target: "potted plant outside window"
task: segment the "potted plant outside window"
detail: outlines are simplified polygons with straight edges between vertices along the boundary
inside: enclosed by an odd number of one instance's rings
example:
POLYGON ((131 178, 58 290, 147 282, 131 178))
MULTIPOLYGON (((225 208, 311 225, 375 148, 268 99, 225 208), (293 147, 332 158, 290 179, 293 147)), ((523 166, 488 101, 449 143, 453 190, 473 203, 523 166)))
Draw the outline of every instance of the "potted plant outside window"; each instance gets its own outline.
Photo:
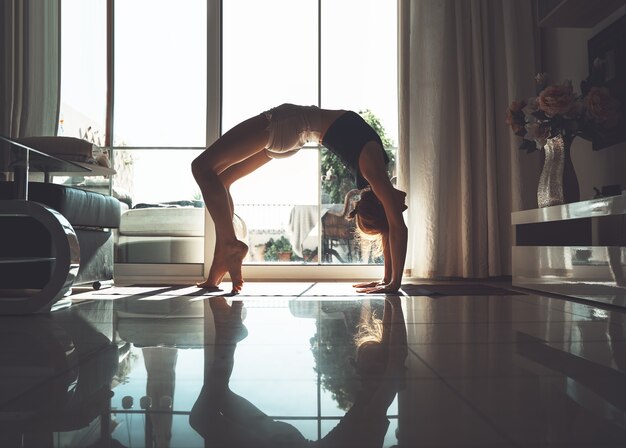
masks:
POLYGON ((293 254, 293 250, 290 242, 285 236, 281 236, 281 237, 275 240, 271 238, 266 242, 265 246, 264 261, 291 261, 293 254))

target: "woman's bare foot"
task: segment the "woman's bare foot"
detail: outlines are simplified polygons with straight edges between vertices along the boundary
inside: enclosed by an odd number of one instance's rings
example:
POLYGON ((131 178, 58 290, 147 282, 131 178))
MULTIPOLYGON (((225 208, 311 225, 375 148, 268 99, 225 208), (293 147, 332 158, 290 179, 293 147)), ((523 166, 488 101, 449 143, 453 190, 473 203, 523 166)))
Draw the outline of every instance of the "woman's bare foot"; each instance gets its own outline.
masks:
POLYGON ((215 292, 224 291, 218 286, 213 284, 208 280, 206 280, 202 282, 196 282, 196 287, 205 289, 209 292, 215 292))
POLYGON ((241 290, 243 285, 242 263, 248 251, 248 246, 244 243, 238 240, 237 243, 229 247, 229 252, 227 253, 226 260, 228 266, 228 270, 232 284, 232 293, 238 294, 241 290))
POLYGON ((209 299, 210 306, 213 313, 216 331, 216 341, 219 340, 224 343, 237 343, 246 338, 248 334, 248 330, 243 323, 243 302, 239 301, 228 305, 224 296, 216 296, 209 299))
POLYGON ((243 284, 243 280, 241 270, 242 263, 248 251, 248 246, 244 243, 238 240, 233 244, 222 244, 215 252, 213 262, 207 280, 197 283, 198 287, 206 289, 210 291, 222 291, 218 286, 227 272, 230 274, 233 285, 232 292, 236 294, 240 292, 243 284))
POLYGON ((219 243, 215 245, 213 260, 207 279, 205 283, 210 287, 217 287, 222 281, 224 277, 228 270, 227 264, 223 263, 225 250, 222 244, 219 243))
MULTIPOLYGON (((212 265, 207 278, 205 281, 196 283, 197 287, 206 289, 210 292, 222 291, 222 289, 218 286, 221 282, 226 273, 226 270, 224 270, 214 261, 212 265)), ((220 252, 217 247, 214 254, 214 260, 219 259, 217 255, 220 252)))

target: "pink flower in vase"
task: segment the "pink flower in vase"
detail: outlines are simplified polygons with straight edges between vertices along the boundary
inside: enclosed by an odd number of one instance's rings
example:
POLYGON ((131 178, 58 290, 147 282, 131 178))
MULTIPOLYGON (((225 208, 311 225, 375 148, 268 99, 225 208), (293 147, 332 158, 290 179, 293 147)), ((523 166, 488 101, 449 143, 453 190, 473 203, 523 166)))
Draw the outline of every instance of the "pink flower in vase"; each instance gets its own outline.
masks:
POLYGON ((597 124, 601 124, 608 128, 615 126, 617 124, 620 117, 619 108, 619 103, 610 93, 606 87, 592 87, 585 98, 585 105, 587 112, 587 117, 597 124))
POLYGON ((570 81, 567 81, 560 85, 552 85, 547 87, 541 91, 538 97, 538 108, 544 112, 549 117, 553 117, 557 115, 566 115, 572 108, 574 104, 575 98, 573 87, 570 81))

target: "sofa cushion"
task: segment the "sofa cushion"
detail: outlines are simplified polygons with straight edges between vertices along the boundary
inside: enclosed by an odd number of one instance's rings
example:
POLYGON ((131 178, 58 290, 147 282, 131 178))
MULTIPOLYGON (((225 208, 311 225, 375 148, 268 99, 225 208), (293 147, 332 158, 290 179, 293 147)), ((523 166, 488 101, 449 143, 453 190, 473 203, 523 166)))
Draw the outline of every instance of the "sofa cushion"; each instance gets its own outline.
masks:
POLYGON ((131 209, 124 213, 121 219, 120 230, 120 235, 141 236, 168 236, 191 237, 203 237, 205 224, 204 220, 205 214, 205 209, 197 207, 155 208, 143 208, 131 209))
MULTIPOLYGON (((36 150, 67 160, 89 163, 93 163, 97 161, 105 154, 101 148, 94 144, 85 140, 73 137, 57 136, 36 136, 34 137, 24 137, 17 139, 18 142, 36 150)), ((104 158, 99 164, 110 167, 107 156, 105 161, 104 158)))
MULTIPOLYGON (((28 194, 29 200, 44 204, 58 211, 74 226, 109 228, 119 228, 121 217, 120 203, 116 198, 106 195, 77 188, 50 183, 28 182, 28 194)), ((0 199, 13 199, 15 186, 14 182, 0 182, 0 199)))

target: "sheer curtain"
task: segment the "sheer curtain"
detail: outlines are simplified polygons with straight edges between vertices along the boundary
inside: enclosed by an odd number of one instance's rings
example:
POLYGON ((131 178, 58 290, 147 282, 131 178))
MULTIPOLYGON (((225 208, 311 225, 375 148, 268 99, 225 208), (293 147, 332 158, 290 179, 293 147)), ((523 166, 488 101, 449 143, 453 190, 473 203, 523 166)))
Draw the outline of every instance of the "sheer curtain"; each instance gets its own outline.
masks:
POLYGON ((504 122, 509 100, 528 97, 534 93, 534 77, 536 65, 536 40, 531 0, 399 0, 399 79, 400 127, 399 186, 409 192, 409 246, 406 266, 412 276, 424 278, 447 277, 482 278, 511 274, 511 251, 510 212, 533 207, 533 191, 523 191, 524 186, 534 184, 521 178, 535 172, 537 161, 517 150, 517 141, 504 122))
POLYGON ((60 88, 60 0, 3 0, 0 4, 0 32, 2 36, 0 43, 0 131, 3 135, 13 137, 40 135, 55 135, 57 130, 60 88))

